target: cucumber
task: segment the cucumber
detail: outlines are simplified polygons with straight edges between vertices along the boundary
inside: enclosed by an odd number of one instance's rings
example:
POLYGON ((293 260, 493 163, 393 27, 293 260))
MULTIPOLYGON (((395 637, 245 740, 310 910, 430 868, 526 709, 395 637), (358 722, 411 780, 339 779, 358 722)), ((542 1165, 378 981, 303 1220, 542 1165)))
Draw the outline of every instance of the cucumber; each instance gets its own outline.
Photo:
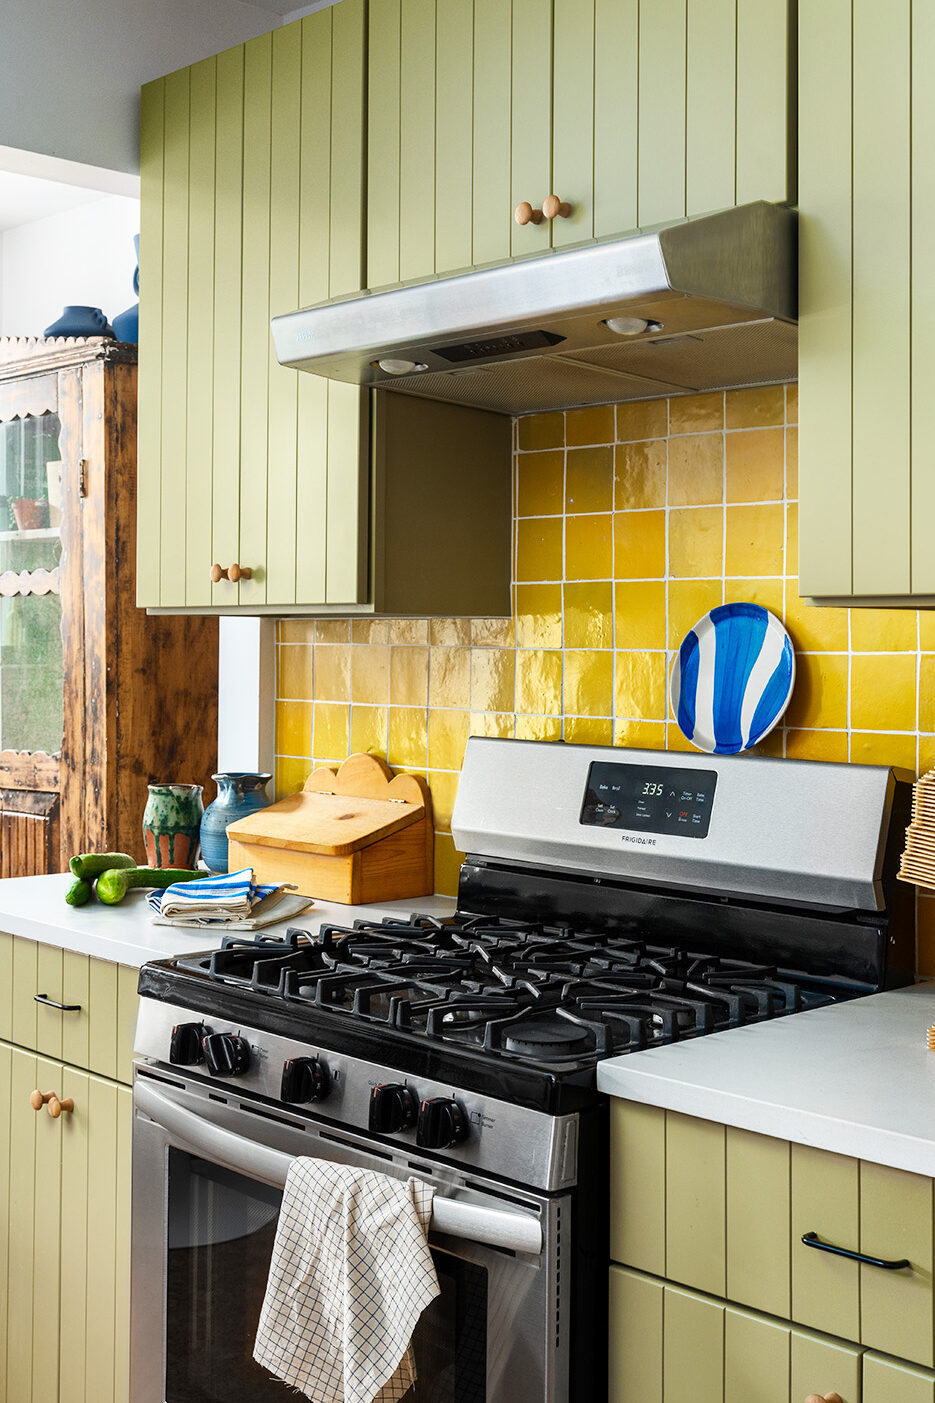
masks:
POLYGON ((136 859, 126 853, 111 852, 109 853, 88 853, 72 857, 69 864, 72 875, 89 883, 101 873, 110 869, 128 869, 136 866, 136 859))
POLYGON ((91 883, 77 876, 66 893, 65 900, 70 906, 82 906, 90 900, 92 892, 91 883))
POLYGON ((206 876, 203 872, 184 869, 133 867, 113 868, 103 871, 97 881, 96 892, 99 899, 106 904, 116 904, 122 901, 128 889, 139 887, 165 888, 176 882, 192 881, 206 876))

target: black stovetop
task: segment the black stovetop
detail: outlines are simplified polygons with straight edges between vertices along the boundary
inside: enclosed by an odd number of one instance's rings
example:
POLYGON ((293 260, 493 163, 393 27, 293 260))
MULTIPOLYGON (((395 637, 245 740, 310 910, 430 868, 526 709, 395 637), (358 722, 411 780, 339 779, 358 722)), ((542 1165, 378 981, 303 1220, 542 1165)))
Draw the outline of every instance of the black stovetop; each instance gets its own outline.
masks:
POLYGON ((289 930, 287 939, 226 937, 219 950, 146 967, 161 974, 155 984, 144 972, 140 990, 202 1010, 261 1023, 272 1031, 304 1025, 309 1038, 329 1045, 354 1054, 377 1033, 382 1061, 391 1045, 411 1070, 413 1055, 438 1078, 477 1087, 477 1066, 487 1067, 486 1081, 533 1084, 537 1081, 593 1086, 595 1065, 603 1058, 784 1015, 834 1002, 843 991, 781 976, 775 967, 647 942, 635 926, 612 933, 475 916, 440 921, 417 913, 408 921, 356 922, 351 926, 323 925, 315 939, 302 930, 289 930))

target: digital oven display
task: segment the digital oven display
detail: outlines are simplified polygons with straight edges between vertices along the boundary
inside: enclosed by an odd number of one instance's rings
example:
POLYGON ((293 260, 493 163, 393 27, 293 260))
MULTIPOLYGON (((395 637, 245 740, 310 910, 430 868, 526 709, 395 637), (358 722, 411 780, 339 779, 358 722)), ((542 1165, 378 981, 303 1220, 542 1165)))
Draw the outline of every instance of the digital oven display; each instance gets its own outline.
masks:
POLYGON ((707 836, 714 799, 717 775, 714 771, 654 767, 614 762, 597 762, 590 765, 580 821, 584 825, 703 839, 707 836))

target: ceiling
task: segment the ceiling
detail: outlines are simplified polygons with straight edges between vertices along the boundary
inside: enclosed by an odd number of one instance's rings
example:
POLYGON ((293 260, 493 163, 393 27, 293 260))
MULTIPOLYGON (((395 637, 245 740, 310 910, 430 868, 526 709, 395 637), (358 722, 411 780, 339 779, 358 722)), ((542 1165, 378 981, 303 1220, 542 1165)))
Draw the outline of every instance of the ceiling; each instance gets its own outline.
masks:
POLYGON ((0 170, 0 232, 103 198, 101 191, 16 173, 0 170))

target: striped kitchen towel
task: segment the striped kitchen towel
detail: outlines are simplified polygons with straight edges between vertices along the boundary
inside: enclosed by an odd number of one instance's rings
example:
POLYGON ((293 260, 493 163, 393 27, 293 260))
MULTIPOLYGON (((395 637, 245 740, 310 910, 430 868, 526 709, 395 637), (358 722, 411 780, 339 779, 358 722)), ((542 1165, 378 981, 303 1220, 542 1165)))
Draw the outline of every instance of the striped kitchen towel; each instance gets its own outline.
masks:
POLYGON ((259 885, 255 883, 253 869, 245 868, 233 873, 219 875, 203 879, 176 883, 162 890, 154 890, 148 898, 150 907, 159 915, 168 919, 182 917, 207 921, 214 920, 224 922, 249 916, 259 902, 277 892, 295 889, 284 884, 279 886, 259 885))
POLYGON ((421 1312, 441 1293, 427 1238, 435 1189, 413 1177, 403 1181, 365 1169, 302 1157, 294 1160, 288 1173, 254 1350, 256 1362, 316 1403, 396 1403, 415 1383, 416 1370, 410 1342, 421 1312))

